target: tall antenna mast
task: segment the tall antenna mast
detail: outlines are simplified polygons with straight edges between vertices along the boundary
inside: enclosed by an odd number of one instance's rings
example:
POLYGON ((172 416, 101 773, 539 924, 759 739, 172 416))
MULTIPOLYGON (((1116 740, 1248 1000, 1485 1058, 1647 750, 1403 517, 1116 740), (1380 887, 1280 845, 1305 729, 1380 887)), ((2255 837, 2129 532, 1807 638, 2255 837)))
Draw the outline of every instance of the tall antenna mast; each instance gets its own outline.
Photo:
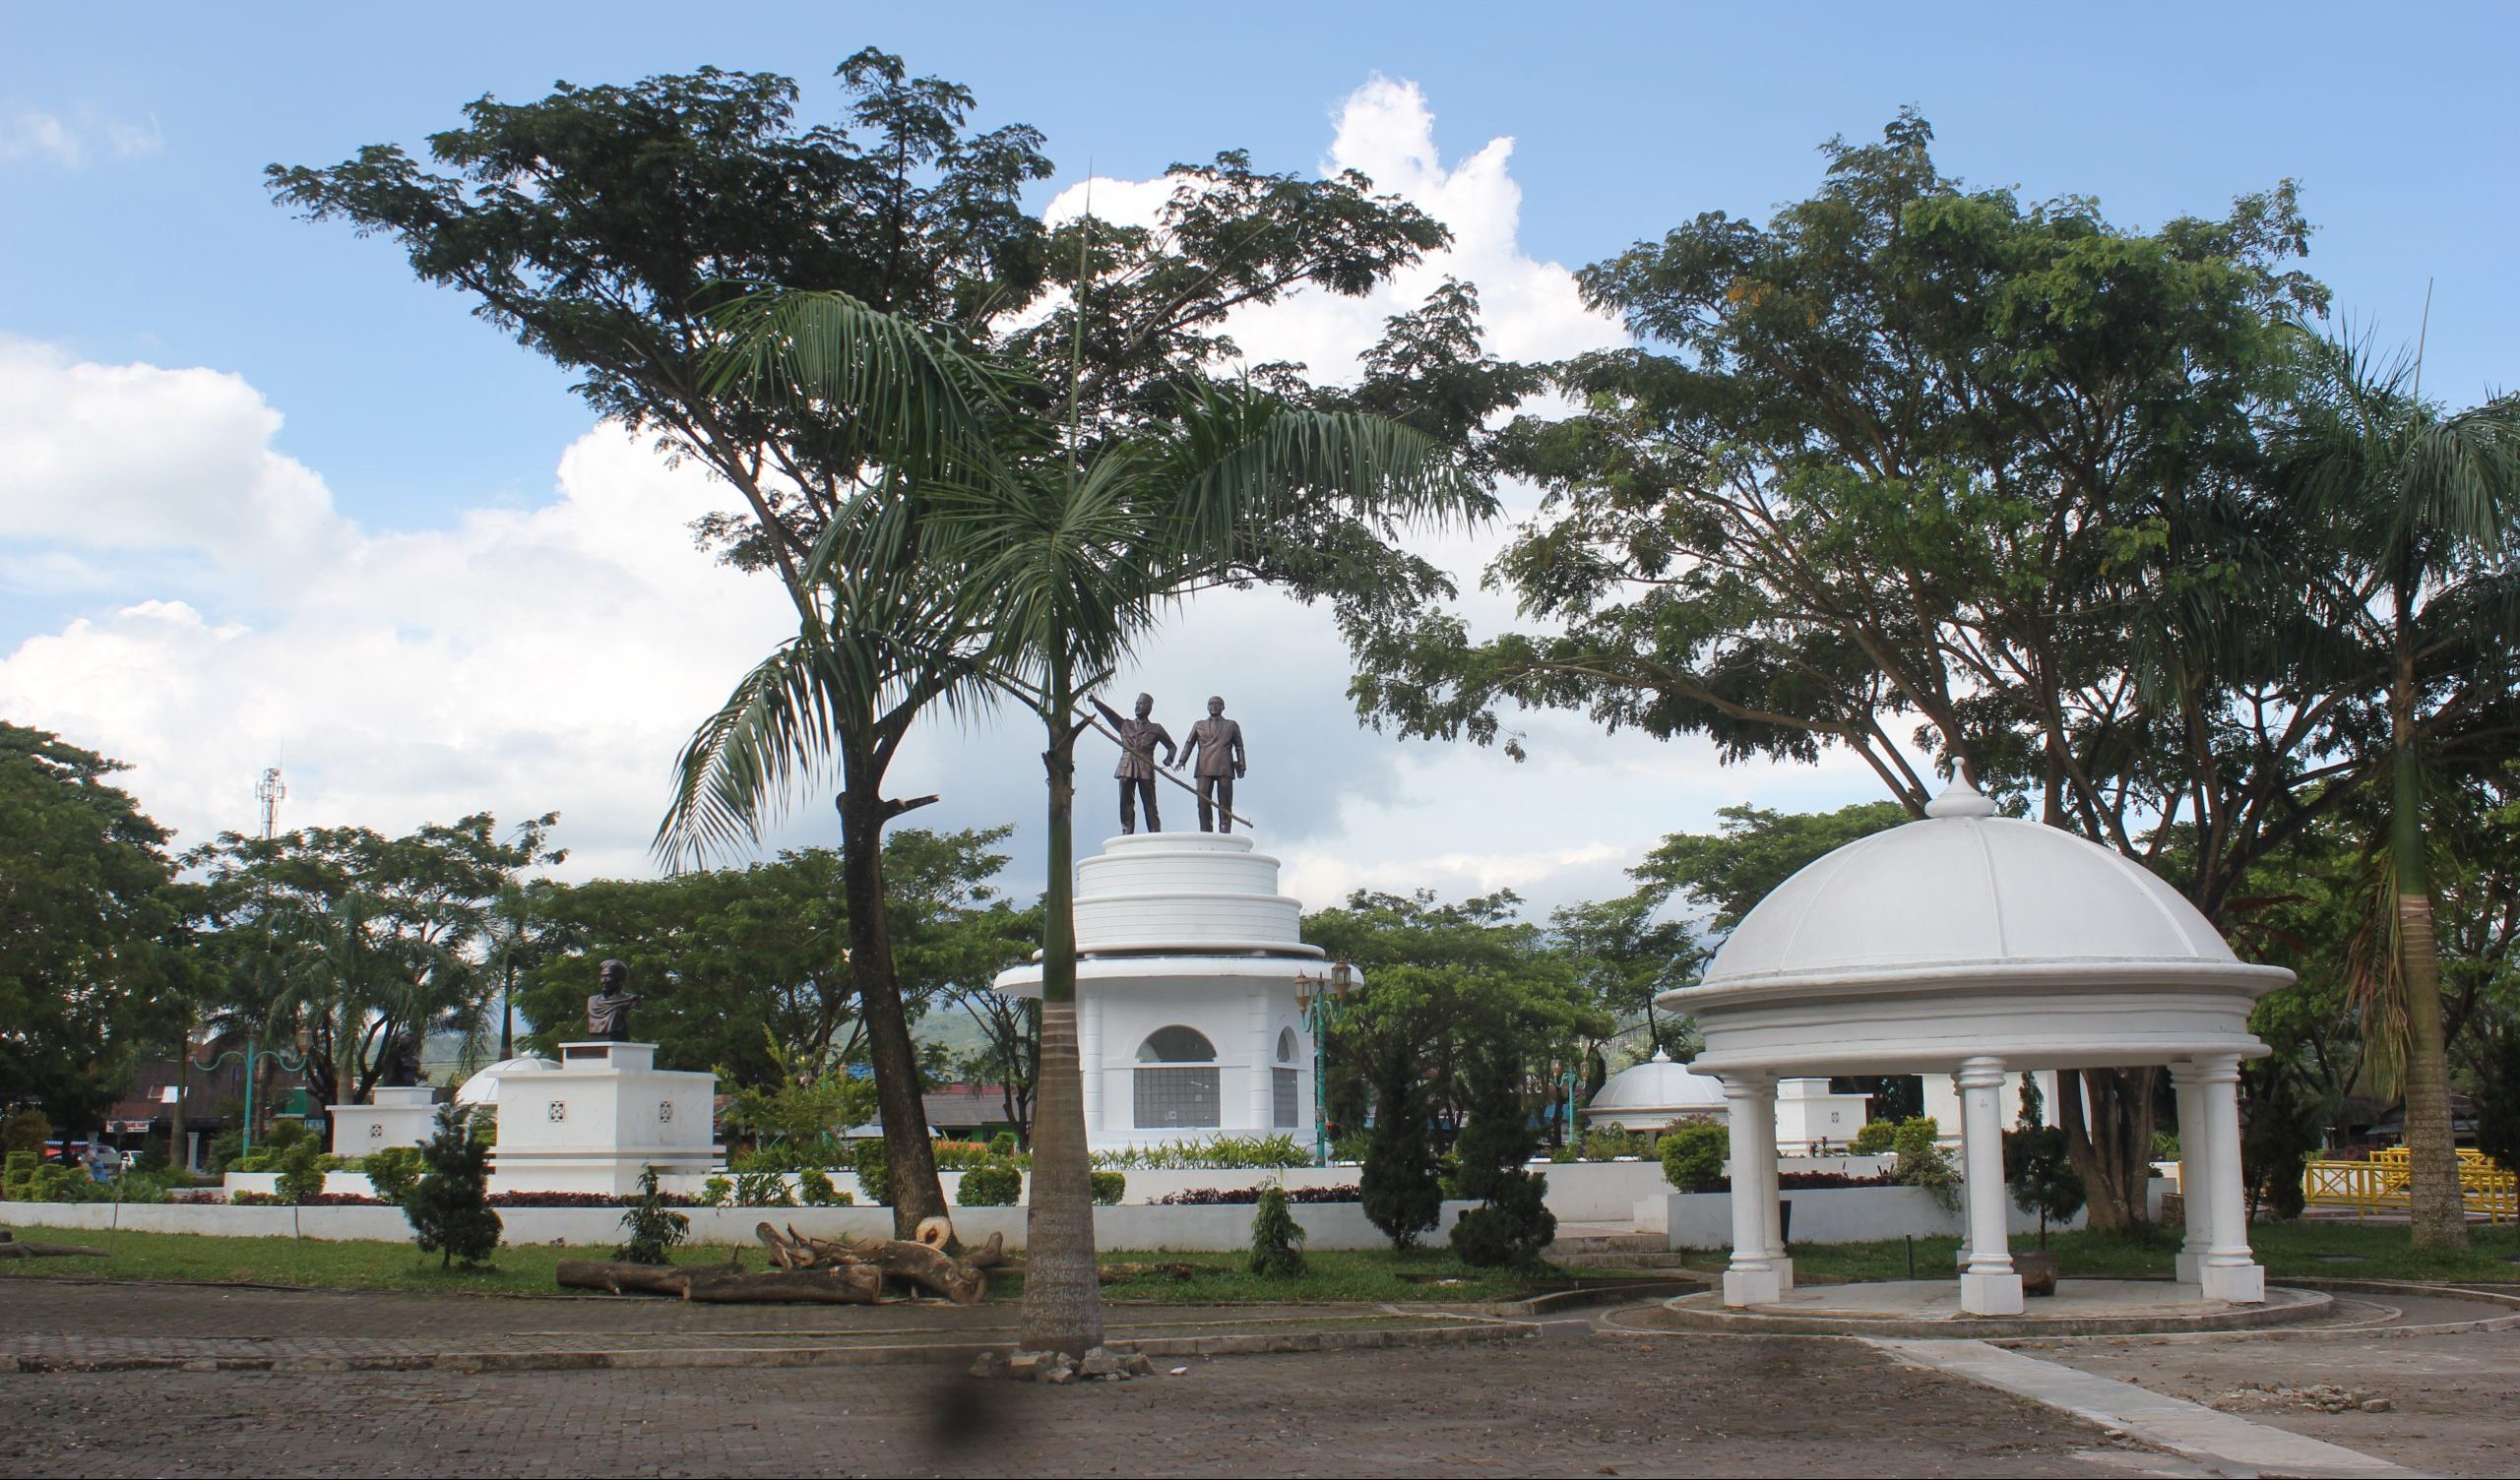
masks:
POLYGON ((264 771, 256 786, 256 796, 261 805, 263 838, 268 842, 275 837, 278 805, 287 795, 280 767, 274 766, 264 771))

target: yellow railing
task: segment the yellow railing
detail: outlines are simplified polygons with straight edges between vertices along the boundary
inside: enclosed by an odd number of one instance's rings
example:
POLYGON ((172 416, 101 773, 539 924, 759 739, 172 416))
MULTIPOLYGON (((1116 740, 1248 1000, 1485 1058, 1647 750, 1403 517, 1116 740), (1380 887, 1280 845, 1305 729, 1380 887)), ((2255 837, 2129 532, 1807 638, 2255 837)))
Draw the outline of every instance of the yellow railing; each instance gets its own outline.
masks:
MULTIPOLYGON (((2313 1205, 2351 1207, 2361 1212, 2407 1211, 2409 1203, 2410 1157, 2402 1147, 2376 1152, 2366 1161, 2313 1161, 2305 1164, 2303 1188, 2306 1202, 2313 1205)), ((2520 1176, 2500 1168, 2478 1151, 2459 1151, 2459 1179, 2467 1211, 2486 1215, 2489 1220, 2520 1219, 2520 1176)))

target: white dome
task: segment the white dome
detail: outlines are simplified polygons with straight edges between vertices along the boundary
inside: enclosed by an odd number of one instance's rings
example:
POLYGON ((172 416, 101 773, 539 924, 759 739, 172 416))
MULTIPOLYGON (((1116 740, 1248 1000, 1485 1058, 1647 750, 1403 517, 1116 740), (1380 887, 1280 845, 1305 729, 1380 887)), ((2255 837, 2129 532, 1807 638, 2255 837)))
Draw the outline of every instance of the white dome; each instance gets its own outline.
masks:
POLYGON ((1681 1117, 1722 1112, 1727 1105, 1723 1088, 1717 1079, 1692 1072, 1687 1066, 1671 1061, 1668 1053, 1658 1049, 1652 1060, 1633 1065, 1610 1077, 1585 1108, 1595 1119, 1663 1123, 1681 1117))
POLYGON ((1703 977, 1702 988, 1919 972, 1945 979, 2051 971, 2063 963, 2221 968, 2237 967, 2235 954, 2196 908, 2149 870, 2128 858, 2055 828, 1993 816, 1993 804, 1957 781, 1927 808, 1927 818, 1848 843, 1803 868, 1759 902, 1730 935, 1703 977))
POLYGON ((559 1068, 553 1061, 528 1056, 496 1062, 473 1074, 456 1090, 455 1103, 467 1105, 489 1105, 498 1102, 500 1079, 507 1076, 549 1072, 559 1068))

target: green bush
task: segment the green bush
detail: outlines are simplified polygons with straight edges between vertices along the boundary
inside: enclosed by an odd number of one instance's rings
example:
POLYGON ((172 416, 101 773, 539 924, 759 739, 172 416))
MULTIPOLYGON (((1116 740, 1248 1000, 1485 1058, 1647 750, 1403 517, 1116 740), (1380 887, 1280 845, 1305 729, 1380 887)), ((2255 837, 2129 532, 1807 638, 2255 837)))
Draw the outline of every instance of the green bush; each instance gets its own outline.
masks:
POLYGON ((1645 1137, 1616 1127, 1589 1127, 1582 1135, 1580 1145, 1580 1159, 1587 1161, 1607 1161, 1626 1156, 1639 1156, 1645 1153, 1645 1137))
POLYGON ((2005 1133, 2002 1144, 2005 1176, 2017 1208, 2040 1217, 2040 1247, 2044 1250, 2049 1223, 2064 1223, 2085 1205, 2085 1183, 2069 1158, 2066 1132, 2061 1128, 2036 1126, 2005 1133))
POLYGON ((1426 1095, 1415 1054, 1397 1047, 1380 1050, 1367 1067, 1377 1113, 1362 1160, 1359 1182, 1361 1208, 1369 1220, 1389 1238, 1396 1250, 1407 1251, 1439 1222, 1443 1193, 1440 1171, 1426 1130, 1426 1095))
POLYGON ((1546 1177, 1519 1169, 1495 1185, 1481 1204, 1461 1213, 1449 1238, 1455 1254, 1467 1264, 1487 1267, 1528 1265, 1539 1262, 1540 1254, 1554 1239, 1555 1217, 1544 1205, 1546 1177))
POLYGON ((472 1108, 450 1103, 437 1108, 437 1131, 422 1150, 424 1170, 403 1207, 421 1252, 442 1252, 442 1270, 461 1259, 468 1266, 481 1264, 495 1252, 503 1230, 498 1214, 486 1202, 487 1147, 472 1132, 472 1108))
POLYGON ((1481 1205, 1463 1214, 1451 1232, 1454 1253, 1467 1263, 1481 1266, 1531 1264, 1554 1238, 1556 1217, 1544 1206, 1545 1178, 1527 1169, 1538 1141, 1520 1100, 1524 1070, 1518 1043, 1502 1038, 1480 1046, 1471 1057, 1467 1126, 1456 1143, 1462 1166, 1457 1180, 1463 1197, 1479 1200, 1481 1205))
POLYGON ((1850 1150, 1856 1154, 1874 1155, 1892 1151, 1898 1128, 1896 1123, 1884 1120, 1872 1120, 1863 1126, 1850 1143, 1850 1150))
POLYGON ((0 1197, 13 1201, 33 1201, 25 1190, 40 1163, 39 1151, 28 1149, 9 1149, 0 1162, 0 1197))
POLYGON ((1292 1217, 1284 1187, 1272 1185, 1260 1192, 1253 1220, 1248 1267, 1251 1273, 1265 1277, 1300 1277, 1307 1266, 1300 1247, 1308 1234, 1292 1217))
POLYGON ((832 1139, 802 1141, 778 1141, 759 1143, 729 1158, 729 1170, 737 1173, 754 1172, 801 1173, 807 1170, 825 1170, 845 1163, 847 1156, 846 1146, 832 1139))
POLYGON ((892 1200, 887 1149, 881 1140, 865 1140, 855 1143, 851 1150, 851 1166, 857 1178, 859 1190, 870 1203, 890 1205, 892 1200))
POLYGON ((1371 1131, 1353 1131, 1342 1135, 1330 1145, 1329 1156, 1332 1161, 1354 1164, 1361 1163, 1367 1156, 1372 1141, 1371 1131))
POLYGON ((1007 1130, 993 1134, 988 1142, 990 1154, 1003 1159, 1011 1159, 1019 1152, 1019 1139, 1013 1131, 1007 1130))
POLYGON ((734 1198, 737 1205, 752 1207, 792 1207, 797 1203, 783 1172, 743 1172, 734 1177, 734 1198))
POLYGON ((851 1195, 838 1190, 830 1175, 822 1169, 809 1167, 798 1173, 798 1194, 806 1206, 819 1206, 851 1205, 855 1200, 851 1195))
POLYGON ((1889 1174, 1894 1181, 1922 1188, 1945 1209, 1957 1209, 1960 1200, 1960 1174, 1951 1153, 1939 1146, 1939 1125, 1933 1118, 1921 1116, 1902 1121, 1894 1136, 1895 1158, 1889 1174))
POLYGON ((1121 1202, 1125 1196, 1126 1186, 1125 1174, 1114 1171, 1092 1171, 1090 1175, 1093 1200, 1098 1205, 1115 1205, 1121 1202))
POLYGON ((421 1149, 415 1146, 390 1146, 371 1153, 361 1160, 361 1167, 380 1201, 398 1205, 406 1202, 421 1174, 424 1165, 421 1149))
POLYGON ((1313 1164, 1310 1149, 1297 1143, 1291 1134, 1281 1133, 1265 1137, 1219 1137, 1094 1153, 1093 1164, 1106 1169, 1133 1170, 1281 1169, 1313 1164))
POLYGON ((0 1149, 9 1153, 32 1152, 39 1158, 45 1142, 52 1138, 52 1126, 38 1107, 28 1105, 11 1109, 0 1121, 0 1149))
POLYGON ((957 1203, 964 1206, 1009 1206, 1018 1202, 1022 1189, 1022 1172, 1009 1161, 989 1161, 963 1173, 957 1193, 957 1203))
POLYGON ((721 1207, 731 1205, 734 1200, 734 1182, 725 1176, 711 1176, 705 1180, 698 1200, 703 1206, 721 1207))
POLYGON ((229 1195, 228 1202, 230 1205, 253 1206, 280 1205, 281 1200, 274 1195, 250 1191, 241 1191, 229 1195))
POLYGON ((1710 1191, 1722 1178, 1730 1147, 1730 1133, 1726 1126, 1702 1119, 1683 1123, 1662 1137, 1659 1151, 1667 1182, 1682 1193, 1710 1191))
POLYGON ((291 1117, 277 1118, 261 1144, 261 1149, 276 1157, 296 1145, 317 1139, 302 1119, 291 1117))
POLYGON ((203 1165, 210 1175, 217 1176, 230 1170, 244 1170, 233 1164, 242 1152, 242 1132, 236 1128, 218 1133, 212 1138, 205 1152, 203 1165))
POLYGON ((660 1264, 670 1263, 670 1250, 687 1239, 690 1223, 688 1216, 664 1206, 655 1166, 643 1167, 636 1196, 624 1212, 620 1223, 628 1237, 615 1251, 616 1260, 637 1264, 660 1264))
POLYGON ((967 1171, 992 1160, 992 1150, 987 1142, 941 1140, 931 1142, 931 1157, 938 1171, 967 1171))
POLYGON ((277 1193, 282 1202, 292 1204, 302 1204, 323 1194, 325 1174, 320 1164, 323 1157, 317 1142, 310 1138, 296 1140, 279 1157, 277 1193))

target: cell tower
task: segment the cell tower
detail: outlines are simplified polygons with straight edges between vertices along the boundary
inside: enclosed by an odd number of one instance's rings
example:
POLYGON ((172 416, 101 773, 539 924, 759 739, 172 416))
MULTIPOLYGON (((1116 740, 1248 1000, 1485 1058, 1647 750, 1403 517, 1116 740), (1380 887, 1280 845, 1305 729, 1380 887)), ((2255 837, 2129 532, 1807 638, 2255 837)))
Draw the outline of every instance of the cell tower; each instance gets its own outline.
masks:
POLYGON ((282 776, 282 770, 277 766, 266 769, 256 785, 256 796, 261 805, 263 837, 268 841, 275 836, 278 805, 287 794, 282 776))

